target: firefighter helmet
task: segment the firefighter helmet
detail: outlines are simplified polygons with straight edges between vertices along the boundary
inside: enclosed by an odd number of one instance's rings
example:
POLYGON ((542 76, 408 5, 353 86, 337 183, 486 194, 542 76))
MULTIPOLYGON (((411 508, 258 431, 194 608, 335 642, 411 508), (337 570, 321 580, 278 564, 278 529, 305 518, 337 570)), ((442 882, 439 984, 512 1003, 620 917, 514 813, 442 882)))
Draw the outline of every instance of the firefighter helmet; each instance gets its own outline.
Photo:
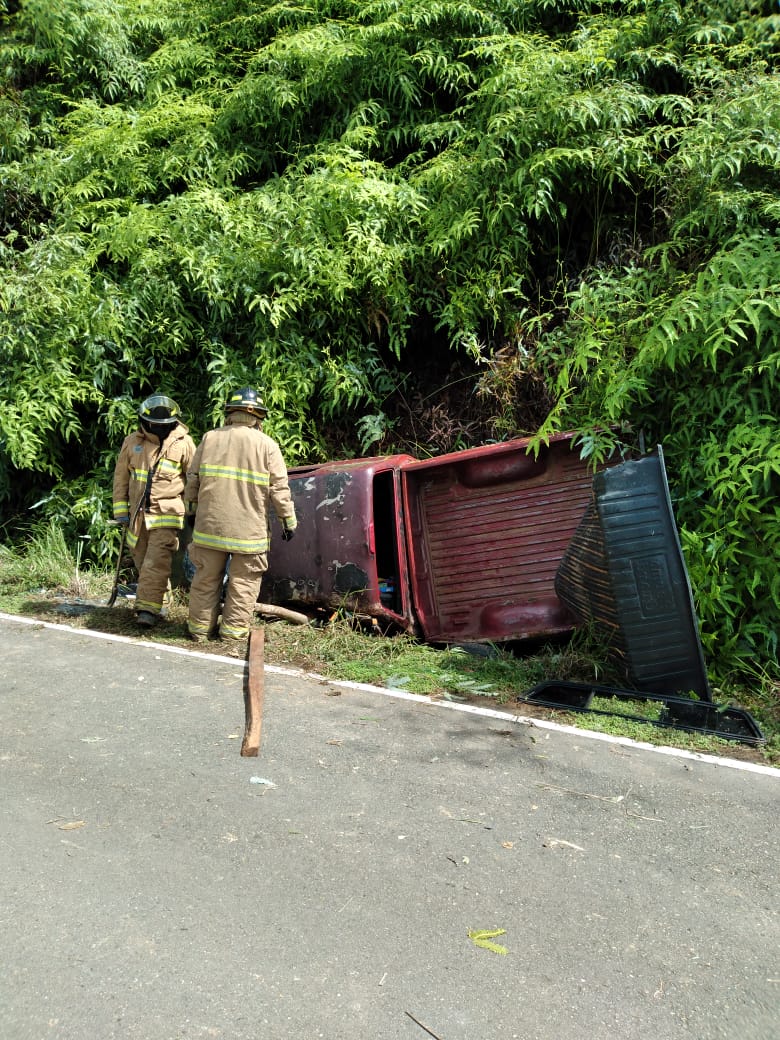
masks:
POLYGON ((225 409, 227 413, 237 410, 241 410, 262 418, 266 416, 267 410, 260 395, 252 387, 243 387, 231 393, 226 404, 225 409))
POLYGON ((178 425, 180 413, 179 407, 171 398, 156 393, 144 400, 139 409, 138 413, 141 425, 146 432, 159 436, 168 434, 178 425))

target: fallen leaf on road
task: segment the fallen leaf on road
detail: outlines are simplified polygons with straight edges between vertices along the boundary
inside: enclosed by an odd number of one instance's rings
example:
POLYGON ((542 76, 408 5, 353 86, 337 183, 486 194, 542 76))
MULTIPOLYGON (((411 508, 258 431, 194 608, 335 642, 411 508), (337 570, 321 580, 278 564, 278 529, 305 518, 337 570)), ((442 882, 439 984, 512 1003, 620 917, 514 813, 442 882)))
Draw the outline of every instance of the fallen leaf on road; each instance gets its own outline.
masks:
POLYGON ((496 937, 505 934, 506 929, 495 929, 493 930, 469 930, 468 936, 476 946, 486 949, 498 954, 505 955, 509 952, 506 947, 489 941, 496 937))

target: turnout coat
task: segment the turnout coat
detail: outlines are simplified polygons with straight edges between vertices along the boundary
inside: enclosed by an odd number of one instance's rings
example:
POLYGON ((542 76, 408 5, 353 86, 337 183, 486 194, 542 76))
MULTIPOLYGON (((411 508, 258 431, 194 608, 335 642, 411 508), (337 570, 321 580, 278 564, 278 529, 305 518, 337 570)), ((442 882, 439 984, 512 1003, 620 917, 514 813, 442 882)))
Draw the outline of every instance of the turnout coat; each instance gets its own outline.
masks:
POLYGON ((195 452, 195 446, 186 426, 179 423, 161 445, 158 438, 140 429, 126 437, 121 447, 115 467, 113 485, 113 516, 116 521, 134 520, 128 533, 128 541, 131 546, 135 544, 141 524, 148 530, 159 528, 182 529, 185 511, 183 497, 187 472, 195 452))
POLYGON ((270 544, 270 509, 274 510, 283 527, 292 531, 297 525, 294 506, 289 487, 287 470, 278 444, 259 428, 257 418, 242 412, 228 414, 225 426, 206 432, 198 447, 188 471, 184 498, 190 510, 196 509, 192 544, 233 554, 259 554, 267 552, 270 544))

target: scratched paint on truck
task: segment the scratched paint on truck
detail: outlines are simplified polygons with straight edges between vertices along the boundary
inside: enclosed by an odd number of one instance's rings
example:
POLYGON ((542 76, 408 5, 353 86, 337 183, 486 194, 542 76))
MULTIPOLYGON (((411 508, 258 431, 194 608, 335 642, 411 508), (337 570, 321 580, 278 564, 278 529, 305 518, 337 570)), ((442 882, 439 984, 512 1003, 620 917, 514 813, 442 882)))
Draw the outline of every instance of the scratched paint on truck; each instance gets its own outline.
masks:
POLYGON ((411 610, 406 563, 405 536, 402 526, 398 475, 402 466, 414 460, 408 455, 397 455, 290 468, 289 477, 298 523, 294 539, 286 543, 272 533, 272 546, 260 598, 271 603, 301 605, 330 609, 345 609, 384 620, 396 629, 413 630, 415 623, 411 610), (390 578, 394 584, 392 598, 381 593, 390 578))

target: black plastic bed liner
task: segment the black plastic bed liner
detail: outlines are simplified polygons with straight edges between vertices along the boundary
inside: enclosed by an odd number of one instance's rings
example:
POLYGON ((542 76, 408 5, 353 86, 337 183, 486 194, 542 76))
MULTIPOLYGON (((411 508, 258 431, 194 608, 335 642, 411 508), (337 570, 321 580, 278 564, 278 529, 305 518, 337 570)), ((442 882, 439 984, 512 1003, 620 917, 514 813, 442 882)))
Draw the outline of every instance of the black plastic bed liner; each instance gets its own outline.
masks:
POLYGON ((652 725, 700 733, 752 745, 764 744, 766 739, 754 718, 747 710, 733 706, 720 706, 709 701, 582 683, 555 681, 547 681, 538 684, 518 699, 521 701, 560 710, 588 712, 595 715, 619 717, 652 725), (594 698, 611 699, 623 702, 655 702, 663 705, 663 709, 656 719, 627 711, 591 707, 594 698))

